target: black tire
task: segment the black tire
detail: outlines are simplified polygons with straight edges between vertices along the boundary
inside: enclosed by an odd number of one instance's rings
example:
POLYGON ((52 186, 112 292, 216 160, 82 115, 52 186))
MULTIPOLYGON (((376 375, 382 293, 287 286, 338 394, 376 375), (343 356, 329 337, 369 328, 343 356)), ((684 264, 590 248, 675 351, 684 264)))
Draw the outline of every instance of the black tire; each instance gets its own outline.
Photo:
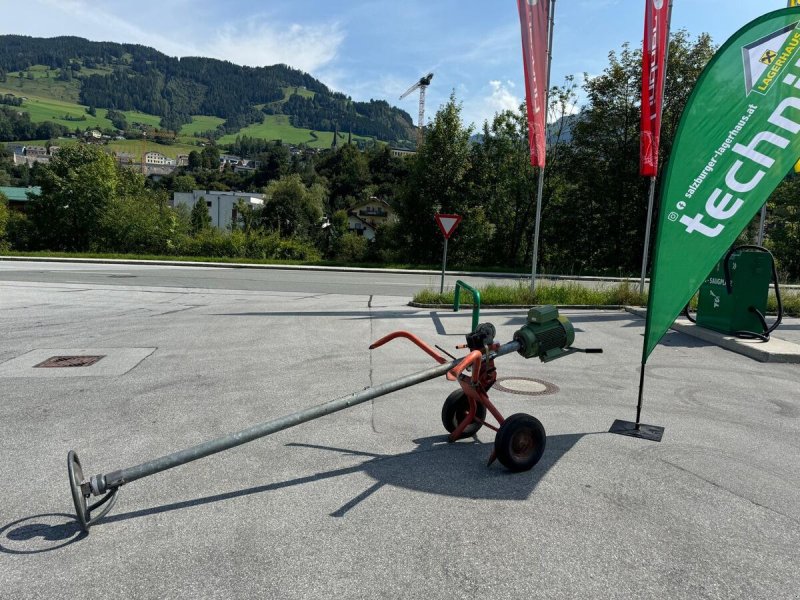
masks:
POLYGON ((497 458, 506 468, 513 472, 520 472, 529 470, 539 462, 545 450, 546 442, 546 435, 544 427, 539 420, 532 416, 524 413, 517 413, 508 417, 498 429, 495 441, 495 450, 497 458))
MULTIPOLYGON (((459 389, 451 393, 444 402, 442 409, 442 422, 446 430, 450 433, 454 432, 462 421, 466 418, 469 412, 469 400, 463 390, 459 389)), ((461 439, 472 436, 482 427, 482 423, 473 420, 465 429, 459 437, 461 439)), ((482 421, 485 420, 487 411, 485 406, 481 403, 477 403, 476 417, 482 421)))

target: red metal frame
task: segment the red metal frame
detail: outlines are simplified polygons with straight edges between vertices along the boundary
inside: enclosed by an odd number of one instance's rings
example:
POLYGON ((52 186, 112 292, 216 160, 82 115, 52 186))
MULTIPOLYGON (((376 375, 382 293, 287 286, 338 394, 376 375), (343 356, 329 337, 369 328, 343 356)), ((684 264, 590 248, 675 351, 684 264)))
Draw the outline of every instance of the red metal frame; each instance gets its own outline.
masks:
MULTIPOLYGON (((495 343, 481 350, 473 350, 448 372, 446 376, 449 381, 458 381, 469 402, 469 411, 466 417, 449 436, 451 442, 456 441, 471 423, 478 422, 496 432, 505 419, 499 411, 488 398, 488 391, 494 384, 497 377, 494 359, 488 358, 489 352, 498 348, 499 344, 495 343), (498 422, 497 426, 492 425, 476 417, 478 404, 482 404, 498 422), (467 370, 471 371, 470 375, 463 372, 467 370)), ((430 346, 415 335, 405 331, 395 331, 381 338, 368 347, 373 350, 394 339, 403 338, 411 341, 440 364, 448 362, 430 346)), ((493 450, 489 463, 493 462, 495 455, 493 450)))

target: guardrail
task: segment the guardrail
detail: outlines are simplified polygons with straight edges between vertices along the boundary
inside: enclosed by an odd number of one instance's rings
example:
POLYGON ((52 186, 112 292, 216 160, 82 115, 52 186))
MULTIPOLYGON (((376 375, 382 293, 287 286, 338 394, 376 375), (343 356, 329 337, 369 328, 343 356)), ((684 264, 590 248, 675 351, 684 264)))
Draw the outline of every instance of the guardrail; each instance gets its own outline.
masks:
POLYGON ((472 321, 472 327, 471 331, 477 330, 480 317, 481 298, 479 290, 460 280, 457 280, 455 287, 453 308, 454 312, 458 312, 460 307, 460 293, 462 288, 472 293, 473 298, 472 321))

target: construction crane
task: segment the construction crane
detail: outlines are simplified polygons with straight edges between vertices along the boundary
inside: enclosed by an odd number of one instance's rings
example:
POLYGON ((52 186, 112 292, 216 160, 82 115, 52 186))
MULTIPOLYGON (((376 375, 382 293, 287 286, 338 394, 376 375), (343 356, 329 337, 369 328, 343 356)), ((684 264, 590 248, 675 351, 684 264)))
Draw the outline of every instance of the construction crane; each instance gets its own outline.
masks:
POLYGON ((422 143, 424 136, 424 117, 425 95, 426 89, 433 77, 433 73, 432 72, 422 77, 400 96, 400 101, 417 89, 420 89, 419 100, 419 115, 417 136, 418 146, 422 143))

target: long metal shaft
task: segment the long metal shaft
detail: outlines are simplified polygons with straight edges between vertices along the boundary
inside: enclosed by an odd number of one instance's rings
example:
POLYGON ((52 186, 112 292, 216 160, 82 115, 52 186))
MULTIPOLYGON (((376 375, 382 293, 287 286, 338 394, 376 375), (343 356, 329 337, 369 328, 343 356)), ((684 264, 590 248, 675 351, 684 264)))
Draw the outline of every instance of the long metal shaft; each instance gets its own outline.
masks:
MULTIPOLYGON (((309 421, 365 402, 373 399, 435 378, 444 374, 457 365, 463 359, 458 359, 372 387, 329 402, 251 427, 247 429, 213 440, 128 468, 92 477, 92 491, 97 495, 141 478, 208 456, 309 421)), ((489 354, 493 358, 518 351, 520 347, 519 342, 511 341, 502 346, 496 351, 489 354)))
MULTIPOLYGON (((644 245, 640 286, 640 294, 644 294, 644 282, 646 275, 646 270, 648 259, 650 234, 656 182, 656 176, 651 177, 648 203, 647 222, 644 245)), ((666 45, 664 57, 664 67, 661 84, 660 95, 663 101, 665 91, 668 66, 672 8, 674 1, 670 0, 668 11, 666 38, 666 45)), ((658 169, 658 156, 656 156, 656 172, 658 169)), ((660 121, 658 127, 660 131, 660 121)))
POLYGON ((767 210, 766 201, 761 209, 760 214, 760 219, 759 228, 757 236, 757 245, 763 246, 765 234, 766 210, 767 210))
MULTIPOLYGON (((538 253, 539 238, 540 234, 541 208, 543 192, 544 174, 544 166, 540 167, 537 191, 532 263, 531 280, 530 288, 532 292, 535 290, 535 282, 537 273, 538 253)), ((547 136, 547 117, 549 110, 549 97, 550 77, 552 58, 553 37, 555 8, 556 0, 550 0, 548 29, 547 70, 545 94, 544 102, 545 106, 545 136, 547 136)))
POLYGON ((640 284, 639 293, 644 294, 644 288, 648 259, 650 239, 650 234, 652 223, 652 216, 656 183, 656 177, 652 175, 650 182, 648 205, 646 224, 644 246, 640 284))
POLYGON ((537 272, 538 254, 539 238, 540 234, 541 212, 541 208, 543 192, 544 174, 545 166, 539 167, 539 174, 537 192, 533 246, 531 281, 530 290, 535 292, 535 285, 537 272))

